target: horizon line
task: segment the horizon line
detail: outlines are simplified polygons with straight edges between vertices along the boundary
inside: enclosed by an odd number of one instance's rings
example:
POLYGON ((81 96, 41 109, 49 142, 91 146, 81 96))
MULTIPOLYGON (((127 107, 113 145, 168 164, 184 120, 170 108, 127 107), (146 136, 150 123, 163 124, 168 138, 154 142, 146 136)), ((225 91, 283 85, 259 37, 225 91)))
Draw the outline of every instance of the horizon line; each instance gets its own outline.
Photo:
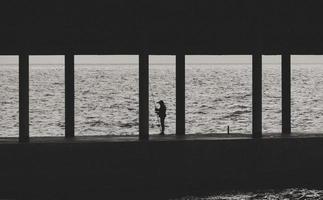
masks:
MULTIPOLYGON (((249 65, 253 63, 251 62, 245 62, 241 63, 184 63, 187 65, 249 65)), ((75 63, 75 65, 139 65, 139 63, 75 63)), ((63 65, 66 63, 30 63, 30 65, 63 65)), ((176 65, 176 63, 149 63, 149 65, 176 65)), ((291 64, 301 64, 305 65, 305 64, 309 65, 314 64, 323 64, 323 62, 319 62, 305 63, 307 62, 301 63, 292 63, 291 61, 291 64)), ((0 63, 0 65, 17 65, 20 63, 0 63)), ((280 64, 281 66, 281 63, 276 63, 263 63, 263 65, 275 65, 280 64)))

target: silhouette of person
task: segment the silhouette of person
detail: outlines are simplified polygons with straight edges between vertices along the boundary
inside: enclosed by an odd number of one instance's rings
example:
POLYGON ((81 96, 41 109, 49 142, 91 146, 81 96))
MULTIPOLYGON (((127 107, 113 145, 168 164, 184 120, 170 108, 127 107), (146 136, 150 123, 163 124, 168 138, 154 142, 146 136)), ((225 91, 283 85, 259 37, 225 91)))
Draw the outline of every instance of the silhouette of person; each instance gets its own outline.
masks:
POLYGON ((160 104, 160 107, 159 108, 155 108, 155 111, 158 115, 159 116, 162 129, 160 135, 164 135, 165 125, 166 109, 166 107, 163 101, 161 100, 158 102, 156 102, 160 104))

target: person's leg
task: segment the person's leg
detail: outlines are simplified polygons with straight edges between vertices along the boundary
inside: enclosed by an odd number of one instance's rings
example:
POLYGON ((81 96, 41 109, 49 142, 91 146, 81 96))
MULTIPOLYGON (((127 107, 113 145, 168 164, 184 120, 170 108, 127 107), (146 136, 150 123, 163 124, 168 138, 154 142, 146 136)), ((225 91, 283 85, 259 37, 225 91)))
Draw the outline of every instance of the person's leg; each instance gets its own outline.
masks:
POLYGON ((162 129, 161 134, 164 134, 165 126, 165 118, 161 118, 161 125, 162 129))

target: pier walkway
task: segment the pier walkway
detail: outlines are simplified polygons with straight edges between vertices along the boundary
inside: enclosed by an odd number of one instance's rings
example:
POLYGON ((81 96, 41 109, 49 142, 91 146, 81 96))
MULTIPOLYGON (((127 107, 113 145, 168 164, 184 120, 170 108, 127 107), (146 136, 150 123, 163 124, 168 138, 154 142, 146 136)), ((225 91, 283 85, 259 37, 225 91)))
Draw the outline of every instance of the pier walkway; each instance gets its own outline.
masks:
POLYGON ((296 187, 323 187, 323 137, 315 134, 306 135, 284 136, 273 134, 256 139, 249 135, 220 135, 214 136, 208 135, 164 136, 152 135, 149 140, 140 140, 135 136, 103 136, 64 138, 35 138, 31 137, 29 142, 22 143, 15 139, 1 139, 0 144, 0 192, 7 197, 17 197, 21 195, 33 198, 49 196, 59 198, 90 198, 103 196, 117 198, 135 198, 161 199, 192 194, 203 194, 220 190, 296 187))
MULTIPOLYGON (((111 135, 103 136, 95 135, 93 136, 76 136, 71 138, 57 137, 58 136, 52 137, 31 137, 28 143, 32 144, 35 143, 103 143, 126 142, 145 142, 138 139, 138 135, 111 135)), ((223 134, 218 133, 214 134, 193 134, 179 135, 171 134, 162 136, 158 135, 150 135, 148 142, 177 142, 195 140, 205 141, 206 140, 210 141, 233 140, 249 140, 254 139, 251 134, 237 134, 239 133, 223 134)), ((265 133, 260 140, 280 139, 284 140, 289 139, 304 139, 319 138, 323 138, 323 133, 294 133, 290 134, 272 133, 265 133)), ((0 144, 14 144, 19 143, 18 138, 10 137, 11 138, 3 137, 0 140, 0 144)))
MULTIPOLYGON (((126 135, 122 136, 118 135, 113 136, 109 135, 105 136, 100 136, 76 136, 72 138, 56 137, 31 137, 28 143, 32 144, 35 143, 103 143, 126 142, 144 142, 138 139, 138 135, 126 135)), ((227 134, 218 134, 188 134, 181 136, 176 135, 172 134, 162 136, 158 135, 150 135, 148 142, 177 142, 194 140, 198 140, 202 141, 207 140, 211 141, 232 140, 247 140, 254 139, 251 134, 239 134, 235 133, 227 134)), ((282 140, 291 139, 302 139, 319 138, 323 138, 323 133, 293 133, 289 135, 285 135, 280 133, 266 133, 260 139, 264 140, 273 139, 284 139, 282 140)), ((19 143, 18 138, 10 137, 0 137, 0 144, 15 144, 19 143)))

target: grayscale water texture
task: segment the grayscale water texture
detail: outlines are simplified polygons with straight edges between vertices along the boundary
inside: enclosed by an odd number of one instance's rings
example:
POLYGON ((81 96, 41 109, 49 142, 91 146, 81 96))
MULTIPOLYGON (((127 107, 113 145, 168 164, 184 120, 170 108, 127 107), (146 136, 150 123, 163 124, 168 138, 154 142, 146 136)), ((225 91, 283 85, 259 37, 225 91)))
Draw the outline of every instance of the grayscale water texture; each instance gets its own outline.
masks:
POLYGON ((296 188, 287 188, 289 189, 279 190, 263 190, 252 192, 232 192, 206 195, 202 197, 194 196, 189 196, 173 199, 171 200, 285 200, 296 199, 298 200, 302 199, 321 200, 323 197, 323 190, 316 189, 296 188))
MULTIPOLYGON (((228 125, 231 133, 251 134, 252 108, 252 78, 251 64, 238 64, 230 65, 209 64, 205 65, 186 65, 186 130, 187 134, 226 133, 228 125)), ((76 135, 134 135, 138 134, 139 97, 138 82, 139 77, 137 65, 75 65, 75 125, 76 135)), ((30 136, 64 136, 64 121, 64 65, 30 65, 30 136)), ((323 127, 323 65, 292 65, 292 132, 320 132, 323 127)), ((159 134, 158 120, 154 111, 154 101, 164 100, 167 106, 166 129, 166 134, 175 134, 175 65, 150 65, 150 134, 159 134)), ((0 65, 0 137, 18 137, 18 65, 0 65)), ((263 72, 263 129, 265 133, 281 132, 281 67, 276 65, 264 65, 263 72)))

